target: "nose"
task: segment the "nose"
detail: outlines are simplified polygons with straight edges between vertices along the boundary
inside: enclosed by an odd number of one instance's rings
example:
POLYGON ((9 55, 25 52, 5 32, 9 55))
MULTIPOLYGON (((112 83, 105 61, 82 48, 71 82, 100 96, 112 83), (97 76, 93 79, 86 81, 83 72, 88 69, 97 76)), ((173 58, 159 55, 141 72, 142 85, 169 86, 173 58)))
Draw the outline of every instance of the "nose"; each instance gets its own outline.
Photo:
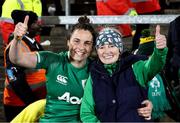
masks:
POLYGON ((79 49, 83 49, 81 50, 85 49, 85 47, 84 43, 79 43, 78 45, 79 49))
POLYGON ((111 48, 110 48, 107 46, 106 45, 103 49, 103 54, 111 54, 112 52, 111 48))

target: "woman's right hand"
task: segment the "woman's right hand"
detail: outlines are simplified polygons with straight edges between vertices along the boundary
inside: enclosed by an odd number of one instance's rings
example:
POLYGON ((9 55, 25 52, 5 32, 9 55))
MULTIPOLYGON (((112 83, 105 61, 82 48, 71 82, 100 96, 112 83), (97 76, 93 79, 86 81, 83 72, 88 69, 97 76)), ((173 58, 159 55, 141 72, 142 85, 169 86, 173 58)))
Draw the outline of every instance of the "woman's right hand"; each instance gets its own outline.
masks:
POLYGON ((138 113, 139 115, 144 117, 145 120, 151 120, 151 115, 153 107, 152 103, 150 103, 152 102, 148 100, 144 100, 142 103, 142 105, 146 105, 143 107, 138 109, 138 113))
POLYGON ((14 39, 19 40, 21 40, 24 34, 25 35, 27 33, 28 27, 29 16, 26 16, 23 23, 21 22, 20 22, 17 24, 16 25, 14 31, 14 39))

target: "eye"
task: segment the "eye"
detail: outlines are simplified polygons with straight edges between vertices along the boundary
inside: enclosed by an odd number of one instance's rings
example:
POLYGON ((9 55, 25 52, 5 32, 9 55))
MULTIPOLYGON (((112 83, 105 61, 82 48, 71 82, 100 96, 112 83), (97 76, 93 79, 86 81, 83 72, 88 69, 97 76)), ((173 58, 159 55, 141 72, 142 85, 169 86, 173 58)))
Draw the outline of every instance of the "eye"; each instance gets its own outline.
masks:
POLYGON ((109 49, 110 48, 116 47, 113 45, 109 45, 109 49))
POLYGON ((79 43, 81 41, 77 39, 74 39, 73 42, 75 43, 79 43))
POLYGON ((104 46, 99 46, 98 50, 99 49, 104 49, 104 46))
POLYGON ((92 42, 91 41, 87 41, 86 43, 85 41, 85 45, 92 45, 92 42))

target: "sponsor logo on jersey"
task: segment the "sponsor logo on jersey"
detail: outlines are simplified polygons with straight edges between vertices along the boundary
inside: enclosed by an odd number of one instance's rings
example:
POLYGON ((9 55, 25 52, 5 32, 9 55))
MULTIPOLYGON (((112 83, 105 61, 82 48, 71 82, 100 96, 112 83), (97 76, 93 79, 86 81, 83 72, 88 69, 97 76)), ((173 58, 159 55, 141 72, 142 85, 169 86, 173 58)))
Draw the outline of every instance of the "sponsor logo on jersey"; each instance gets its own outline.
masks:
POLYGON ((62 96, 58 96, 59 101, 60 100, 63 100, 72 104, 81 104, 82 98, 80 100, 79 98, 75 96, 71 96, 70 93, 71 92, 65 92, 62 96))
POLYGON ((66 85, 67 85, 67 80, 68 78, 64 76, 60 75, 57 75, 56 83, 57 82, 61 84, 66 85))

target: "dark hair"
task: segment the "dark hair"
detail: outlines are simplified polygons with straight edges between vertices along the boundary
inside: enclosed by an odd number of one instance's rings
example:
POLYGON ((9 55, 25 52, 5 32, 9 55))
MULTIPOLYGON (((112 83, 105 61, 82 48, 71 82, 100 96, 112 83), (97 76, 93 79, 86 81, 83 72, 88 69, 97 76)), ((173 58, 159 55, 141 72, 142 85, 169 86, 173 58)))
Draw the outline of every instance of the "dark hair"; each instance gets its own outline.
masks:
POLYGON ((77 23, 74 25, 72 27, 69 31, 67 35, 67 40, 70 40, 72 33, 76 30, 82 30, 80 29, 84 30, 87 30, 92 34, 93 38, 93 45, 95 42, 97 34, 94 28, 90 22, 90 19, 86 16, 82 16, 78 18, 78 23, 77 23))
POLYGON ((27 14, 29 16, 28 27, 29 27, 33 24, 31 23, 35 23, 38 19, 38 18, 37 14, 32 11, 17 10, 13 10, 11 14, 11 16, 13 20, 15 25, 20 22, 24 22, 24 18, 25 18, 27 14))

